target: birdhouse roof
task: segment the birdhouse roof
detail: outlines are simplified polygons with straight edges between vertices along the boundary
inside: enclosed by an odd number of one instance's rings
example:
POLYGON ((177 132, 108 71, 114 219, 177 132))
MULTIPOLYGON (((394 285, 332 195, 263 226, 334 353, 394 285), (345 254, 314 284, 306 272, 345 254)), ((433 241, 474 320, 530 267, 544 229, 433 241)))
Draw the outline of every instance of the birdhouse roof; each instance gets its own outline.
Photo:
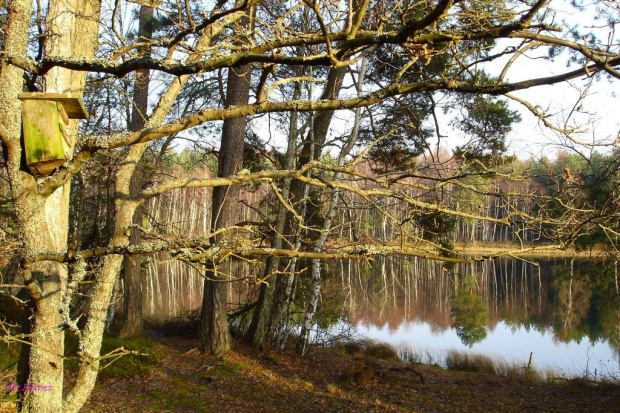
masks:
POLYGON ((78 96, 67 93, 51 93, 36 92, 32 93, 20 93, 18 97, 21 100, 42 100, 60 102, 64 109, 70 119, 88 119, 89 115, 81 100, 78 96))

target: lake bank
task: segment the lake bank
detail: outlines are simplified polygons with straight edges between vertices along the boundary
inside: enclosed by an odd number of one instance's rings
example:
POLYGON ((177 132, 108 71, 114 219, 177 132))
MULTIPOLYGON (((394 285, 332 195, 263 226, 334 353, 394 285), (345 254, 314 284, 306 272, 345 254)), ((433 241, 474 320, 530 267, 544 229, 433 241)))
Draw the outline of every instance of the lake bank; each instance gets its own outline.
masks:
MULTIPOLYGON (((198 340, 168 338, 153 340, 149 345, 150 356, 148 372, 136 375, 102 374, 83 412, 147 412, 164 411, 187 412, 240 412, 261 411, 272 412, 361 411, 365 412, 454 411, 517 411, 610 412, 615 410, 620 402, 620 386, 581 380, 542 381, 521 376, 502 377, 491 374, 444 370, 436 366, 409 364, 396 360, 387 352, 376 351, 360 352, 347 347, 314 349, 307 357, 300 357, 288 351, 255 350, 241 343, 235 343, 234 350, 222 356, 204 355, 195 350, 198 340)), ((0 411, 14 411, 9 402, 0 404, 0 411)), ((130 365, 129 361, 121 360, 116 363, 130 365)))
POLYGON ((158 366, 147 377, 119 380, 111 378, 102 380, 98 385, 85 411, 93 412, 116 411, 198 411, 202 412, 291 411, 385 411, 394 412, 417 411, 551 411, 614 411, 620 402, 620 387, 580 381, 564 381, 552 383, 505 378, 492 375, 443 370, 437 367, 422 365, 411 365, 395 360, 386 360, 366 355, 352 354, 337 348, 326 349, 320 348, 303 358, 288 352, 268 351, 257 351, 241 344, 235 345, 235 350, 223 356, 202 355, 197 350, 186 353, 199 343, 194 340, 161 340, 158 366))

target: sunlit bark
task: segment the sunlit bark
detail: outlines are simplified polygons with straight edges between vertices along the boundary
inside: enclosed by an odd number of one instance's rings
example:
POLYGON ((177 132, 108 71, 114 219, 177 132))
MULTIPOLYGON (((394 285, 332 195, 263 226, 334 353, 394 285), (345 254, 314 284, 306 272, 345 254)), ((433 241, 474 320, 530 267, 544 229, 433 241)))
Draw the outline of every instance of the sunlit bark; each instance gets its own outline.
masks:
MULTIPOLYGON (((122 337, 134 337, 142 334, 143 325, 142 318, 141 260, 137 257, 133 259, 124 259, 124 287, 123 300, 122 323, 119 334, 122 337)), ((134 82, 134 105, 129 127, 129 131, 137 131, 143 128, 146 123, 148 106, 149 69, 136 71, 134 82)), ((139 27, 138 36, 144 39, 151 39, 153 30, 153 7, 142 6, 140 10, 139 27)), ((136 168, 131 181, 128 195, 133 198, 141 193, 144 180, 143 172, 136 168)), ((142 225, 143 207, 138 207, 134 213, 133 222, 137 225, 142 225)), ((141 244, 141 232, 133 230, 130 237, 130 244, 141 244)), ((148 49, 141 52, 148 53, 148 49)))
MULTIPOLYGON (((204 288, 204 297, 201 314, 200 335, 203 342, 202 346, 204 350, 214 354, 218 354, 229 350, 231 345, 228 327, 226 293, 226 284, 221 276, 217 274, 217 267, 206 273, 204 288)), ((238 173, 242 170, 245 133, 247 121, 245 117, 225 120, 222 129, 221 145, 218 160, 218 177, 228 177, 238 173)), ((238 186, 216 187, 213 192, 212 213, 212 230, 229 227, 235 224, 239 190, 238 186)), ((226 104, 233 107, 246 104, 249 99, 250 89, 251 65, 246 65, 236 68, 230 68, 228 72, 227 93, 226 104)), ((247 16, 239 22, 239 30, 246 30, 252 26, 253 17, 247 16)), ((216 237, 214 241, 229 245, 232 241, 232 234, 228 234, 225 238, 216 237)))

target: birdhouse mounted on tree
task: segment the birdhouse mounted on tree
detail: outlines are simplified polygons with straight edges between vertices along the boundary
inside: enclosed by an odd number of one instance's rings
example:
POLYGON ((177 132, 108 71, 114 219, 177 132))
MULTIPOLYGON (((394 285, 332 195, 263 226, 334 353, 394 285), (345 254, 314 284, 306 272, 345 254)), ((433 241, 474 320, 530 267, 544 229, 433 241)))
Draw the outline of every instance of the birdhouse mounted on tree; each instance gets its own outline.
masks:
POLYGON ((73 151, 75 143, 75 137, 68 134, 69 119, 88 119, 88 114, 80 99, 70 94, 50 93, 37 93, 22 93, 18 96, 22 102, 22 129, 27 166, 35 177, 40 178, 50 175, 52 171, 73 157, 73 151))

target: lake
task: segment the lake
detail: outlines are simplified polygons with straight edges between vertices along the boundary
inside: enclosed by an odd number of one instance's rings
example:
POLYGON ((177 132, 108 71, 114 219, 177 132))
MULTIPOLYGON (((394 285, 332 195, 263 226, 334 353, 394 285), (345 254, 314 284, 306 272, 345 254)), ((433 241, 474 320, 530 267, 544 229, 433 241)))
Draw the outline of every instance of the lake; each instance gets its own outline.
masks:
POLYGON ((445 364, 445 354, 453 350, 483 354, 492 358, 523 366, 527 365, 532 352, 532 366, 544 372, 552 368, 559 376, 620 377, 620 316, 617 263, 566 258, 521 260, 504 258, 480 263, 445 265, 421 259, 377 258, 371 263, 337 263, 330 268, 331 277, 323 295, 324 326, 331 325, 331 331, 353 326, 359 337, 387 342, 395 346, 412 348, 422 362, 445 364), (349 315, 346 323, 338 322, 338 328, 334 327, 336 308, 344 308, 349 315))

